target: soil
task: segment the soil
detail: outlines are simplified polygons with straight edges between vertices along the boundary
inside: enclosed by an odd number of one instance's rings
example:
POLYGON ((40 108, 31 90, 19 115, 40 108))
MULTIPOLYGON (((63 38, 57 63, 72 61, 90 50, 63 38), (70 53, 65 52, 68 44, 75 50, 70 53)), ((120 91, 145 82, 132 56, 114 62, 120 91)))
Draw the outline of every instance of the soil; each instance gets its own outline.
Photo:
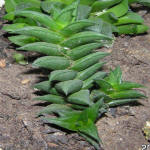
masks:
MULTIPOLYGON (((68 133, 58 128, 43 123, 41 119, 35 117, 36 113, 43 107, 36 102, 32 100, 36 95, 35 91, 33 90, 32 85, 40 80, 44 77, 43 73, 33 69, 30 64, 25 66, 17 65, 12 59, 12 55, 15 51, 15 47, 7 40, 5 32, 0 30, 0 62, 5 63, 0 68, 0 150, 94 150, 94 148, 87 143, 83 138, 74 133, 68 133)), ((142 145, 146 145, 150 144, 146 139, 142 131, 146 121, 150 120, 150 101, 148 100, 140 100, 140 104, 136 105, 124 106, 110 109, 110 111, 102 118, 97 123, 98 131, 103 143, 101 150, 142 150, 142 145)), ((115 42, 112 48, 107 49, 105 48, 99 50, 104 51, 112 52, 111 56, 107 57, 105 60, 107 63, 104 68, 106 71, 119 65, 123 72, 123 79, 136 82, 146 85, 146 88, 140 90, 150 97, 150 34, 143 34, 145 35, 133 36, 123 36, 117 37, 115 42)), ((147 9, 142 10, 137 10, 144 18, 146 24, 150 26, 150 14, 147 9)), ((5 12, 1 10, 0 13, 0 28, 6 23, 1 18, 5 12)), ((30 59, 33 54, 29 53, 25 56, 30 59)))

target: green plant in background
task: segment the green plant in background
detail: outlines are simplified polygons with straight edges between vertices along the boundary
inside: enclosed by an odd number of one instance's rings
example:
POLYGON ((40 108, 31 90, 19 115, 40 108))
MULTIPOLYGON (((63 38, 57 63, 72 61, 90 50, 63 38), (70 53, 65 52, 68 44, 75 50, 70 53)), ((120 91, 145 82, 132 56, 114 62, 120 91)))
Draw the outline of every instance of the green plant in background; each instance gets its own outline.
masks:
POLYGON ((13 56, 14 60, 19 64, 23 65, 27 65, 29 63, 25 60, 25 56, 23 54, 19 53, 14 53, 13 56))
MULTIPOLYGON (((133 3, 138 3, 142 4, 146 6, 150 6, 150 2, 149 1, 141 0, 81 0, 80 2, 82 5, 83 6, 90 11, 90 13, 88 17, 92 19, 99 18, 108 23, 112 26, 112 32, 120 34, 137 34, 144 33, 148 30, 148 26, 144 25, 144 21, 141 16, 140 16, 136 13, 135 13, 131 10, 130 5, 133 3)), ((48 6, 51 6, 52 3, 57 2, 58 2, 57 0, 47 0, 43 2, 42 2, 41 6, 46 12, 51 13, 51 12, 48 6)), ((74 0, 70 1, 65 1, 59 0, 59 1, 60 2, 67 5, 69 4, 74 0)))
MULTIPOLYGON (((34 88, 38 89, 47 93, 46 95, 37 97, 34 99, 36 100, 48 102, 51 104, 44 108, 37 116, 54 113, 59 115, 57 118, 42 118, 51 123, 78 133, 82 136, 97 149, 99 149, 99 145, 100 139, 95 124, 96 120, 111 107, 137 101, 138 99, 146 97, 143 94, 133 89, 143 87, 142 85, 136 83, 128 82, 122 80, 122 73, 119 67, 109 73, 109 74, 100 70, 104 63, 98 61, 110 54, 103 52, 96 52, 95 50, 103 46, 109 46, 113 41, 112 30, 117 30, 114 23, 113 24, 100 17, 95 17, 92 6, 94 1, 81 1, 57 0, 40 2, 39 0, 21 2, 17 0, 6 0, 6 11, 9 13, 5 15, 4 19, 12 20, 13 24, 5 25, 3 29, 14 35, 9 37, 10 41, 21 47, 17 48, 17 50, 33 51, 46 55, 36 59, 33 63, 33 67, 44 68, 50 70, 50 75, 48 76, 48 80, 36 84, 34 88), (11 9, 9 9, 9 5, 13 2, 11 9)), ((117 22, 116 26, 126 20, 130 23, 130 21, 125 18, 117 22)), ((116 2, 119 6, 126 2, 125 0, 116 2)), ((142 21, 137 19, 141 25, 142 21)), ((105 13, 109 15, 109 10, 105 13)), ((112 7, 112 4, 107 7, 112 7)), ((128 15, 134 15, 128 13, 128 15)), ((115 18, 117 17, 111 14, 115 18)), ((132 21, 134 24, 136 21, 132 21)))

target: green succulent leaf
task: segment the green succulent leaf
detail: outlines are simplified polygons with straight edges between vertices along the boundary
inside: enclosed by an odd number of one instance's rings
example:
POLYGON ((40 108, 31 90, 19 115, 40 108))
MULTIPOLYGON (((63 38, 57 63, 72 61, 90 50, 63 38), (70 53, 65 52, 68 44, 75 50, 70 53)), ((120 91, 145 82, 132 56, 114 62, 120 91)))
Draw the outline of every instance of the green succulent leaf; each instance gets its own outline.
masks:
POLYGON ((26 27, 16 30, 10 33, 19 34, 21 34, 29 36, 33 36, 41 40, 42 41, 52 43, 56 44, 54 43, 59 43, 63 39, 58 33, 54 32, 42 27, 33 26, 29 26, 27 27, 26 27))
POLYGON ((17 5, 16 6, 16 10, 15 8, 16 11, 25 10, 40 11, 38 12, 42 11, 40 9, 40 1, 36 0, 30 0, 32 1, 25 0, 23 1, 19 1, 17 5))
POLYGON ((60 96, 60 93, 57 92, 56 88, 51 88, 50 91, 51 94, 55 95, 60 96))
POLYGON ((86 44, 81 46, 75 47, 75 48, 68 51, 67 50, 67 55, 73 59, 74 60, 80 59, 81 58, 89 54, 97 48, 101 47, 102 46, 104 45, 100 42, 98 43, 94 43, 86 44))
POLYGON ((24 46, 24 45, 38 41, 38 39, 34 37, 26 35, 20 35, 16 36, 12 36, 8 38, 11 42, 15 44, 20 46, 24 46))
POLYGON ((122 25, 117 27, 118 29, 118 33, 119 35, 124 34, 132 34, 130 35, 137 34, 141 34, 147 32, 149 28, 147 25, 141 24, 143 25, 133 24, 128 24, 126 25, 122 25))
POLYGON ((121 0, 102 0, 98 1, 95 1, 92 5, 92 12, 96 12, 101 11, 115 5, 115 4, 119 4, 117 3, 121 2, 121 0))
POLYGON ((86 31, 84 32, 78 33, 74 35, 70 38, 64 41, 62 44, 63 45, 70 48, 74 48, 81 45, 86 44, 90 42, 91 43, 97 40, 112 40, 112 38, 107 36, 103 34, 97 33, 90 31, 86 31))
POLYGON ((112 99, 122 99, 135 98, 145 98, 145 95, 135 90, 124 90, 126 91, 115 92, 109 95, 112 99))
POLYGON ((12 32, 18 29, 24 28, 25 26, 29 26, 27 24, 23 23, 14 23, 16 24, 7 25, 2 28, 4 30, 8 32, 12 32))
POLYGON ((100 148, 99 143, 98 143, 93 139, 89 136, 83 133, 79 132, 79 136, 80 134, 83 138, 87 139, 85 140, 87 141, 93 145, 96 149, 97 150, 101 149, 100 148))
POLYGON ((90 120, 88 120, 84 125, 83 123, 83 127, 82 125, 79 129, 80 132, 85 134, 91 137, 97 141, 99 143, 101 141, 98 135, 98 132, 96 127, 94 123, 90 120))
POLYGON ((32 87, 42 91, 49 93, 51 88, 51 84, 49 80, 48 81, 44 81, 37 83, 32 87))
POLYGON ((23 65, 27 65, 29 63, 25 60, 25 56, 23 54, 19 53, 14 53, 13 56, 14 60, 19 64, 23 65))
POLYGON ((122 81, 122 72, 119 66, 117 67, 109 73, 108 77, 105 78, 106 81, 112 85, 116 84, 120 84, 122 81))
POLYGON ((70 62, 67 58, 63 57, 55 56, 45 56, 40 58, 39 58, 33 62, 33 67, 40 67, 53 70, 57 70, 66 69, 70 66, 70 62))
POLYGON ((132 99, 128 98, 130 99, 121 99, 113 100, 107 103, 108 106, 111 107, 115 107, 121 105, 129 104, 132 103, 137 102, 137 99, 132 99))
POLYGON ((37 26, 38 24, 39 23, 29 18, 16 17, 18 18, 14 18, 13 21, 14 24, 19 23, 23 23, 28 25, 29 27, 29 25, 32 26, 37 26))
POLYGON ((11 12, 7 13, 7 14, 3 16, 3 19, 11 21, 14 20, 15 16, 14 12, 11 12))
POLYGON ((5 9, 8 13, 14 11, 16 7, 16 5, 17 5, 15 0, 5 0, 5 9))
POLYGON ((58 118, 43 118, 43 120, 45 120, 52 124, 54 124, 63 128, 73 131, 78 131, 78 127, 76 126, 76 122, 79 117, 80 113, 81 112, 72 112, 70 113, 69 113, 66 115, 62 117, 58 118))
POLYGON ((135 88, 141 88, 145 86, 142 85, 137 83, 124 81, 120 84, 114 85, 113 84, 114 89, 118 91, 129 90, 135 88))
POLYGON ((95 101, 99 100, 99 99, 103 98, 109 100, 107 99, 111 100, 112 99, 108 97, 103 91, 98 90, 94 90, 90 93, 92 94, 90 95, 92 100, 95 101))
POLYGON ((76 15, 77 14, 74 14, 76 11, 78 7, 79 1, 78 0, 74 2, 69 5, 63 9, 61 11, 55 19, 57 23, 58 23, 63 26, 65 26, 70 23, 75 19, 76 15))
POLYGON ((101 52, 95 52, 97 53, 90 54, 74 62, 74 63, 71 68, 74 70, 79 71, 81 71, 88 68, 89 66, 93 65, 99 61, 101 59, 108 55, 109 55, 109 53, 101 52))
POLYGON ((87 106, 83 105, 73 104, 69 104, 70 107, 76 110, 80 110, 79 111, 83 110, 87 108, 87 106))
POLYGON ((51 56, 60 56, 64 55, 62 54, 64 50, 63 49, 63 48, 58 45, 50 43, 44 42, 36 42, 28 44, 27 44, 21 47, 17 48, 17 50, 20 50, 33 51, 37 52, 51 56))
POLYGON ((77 73, 78 72, 71 70, 66 70, 68 69, 64 70, 58 70, 51 72, 49 79, 51 81, 63 81, 72 80, 76 77, 77 73))
POLYGON ((112 92, 115 90, 113 90, 113 86, 108 82, 103 79, 95 79, 96 83, 98 84, 102 91, 109 92, 107 93, 112 92))
POLYGON ((16 16, 20 16, 30 18, 38 22, 42 25, 50 29, 55 31, 56 30, 60 29, 60 26, 57 24, 56 23, 51 17, 40 12, 33 11, 27 10, 23 10, 25 11, 16 11, 15 14, 16 16))
POLYGON ((103 98, 100 99, 95 103, 89 107, 82 111, 82 113, 80 115, 78 120, 83 122, 84 123, 88 122, 88 120, 92 120, 90 121, 95 122, 97 118, 99 113, 99 109, 102 108, 104 103, 103 98))
POLYGON ((103 65, 104 64, 106 63, 100 63, 102 62, 98 63, 97 63, 90 67, 78 73, 77 78, 81 80, 85 80, 90 77, 98 71, 103 65))
POLYGON ((59 1, 45 0, 47 1, 42 1, 41 4, 41 8, 46 12, 50 14, 50 13, 53 14, 55 13, 56 10, 56 12, 60 10, 61 12, 61 8, 62 9, 66 6, 64 2, 63 4, 64 0, 63 2, 58 0, 59 1))
POLYGON ((92 101, 90 99, 90 94, 89 90, 81 90, 81 91, 74 93, 68 97, 67 101, 71 103, 82 105, 92 105, 92 101))
POLYGON ((89 6, 83 5, 79 5, 77 11, 77 13, 76 20, 80 20, 87 19, 89 16, 91 11, 91 7, 89 6))
POLYGON ((61 34, 62 33, 65 35, 69 36, 73 34, 78 33, 78 32, 83 30, 83 29, 87 27, 95 25, 93 24, 95 23, 89 20, 80 20, 75 22, 74 22, 68 25, 61 30, 61 34))
POLYGON ((49 105, 43 109, 38 113, 38 116, 45 114, 50 114, 55 113, 59 115, 59 116, 63 116, 68 115, 66 114, 74 111, 71 107, 61 104, 52 104, 50 105, 49 105))
POLYGON ((80 80, 76 79, 74 80, 70 80, 58 83, 58 85, 57 83, 55 87, 56 89, 56 90, 60 92, 65 94, 66 95, 77 92, 78 91, 82 88, 83 82, 80 80))
POLYGON ((48 95, 40 96, 39 96, 33 99, 36 100, 45 101, 50 103, 59 104, 65 104, 64 98, 60 96, 49 94, 48 95))
POLYGON ((128 12, 129 7, 128 4, 128 0, 121 0, 123 1, 119 4, 107 10, 107 12, 110 12, 114 14, 115 16, 120 17, 124 15, 128 12))
POLYGON ((137 14, 132 12, 128 12, 126 15, 118 19, 118 21, 114 24, 116 25, 129 24, 133 23, 134 24, 140 24, 144 23, 144 19, 140 16, 137 14))
POLYGON ((102 79, 108 74, 105 72, 100 71, 96 73, 87 79, 83 81, 83 87, 81 88, 86 89, 87 89, 92 87, 94 82, 95 82, 96 79, 102 79))

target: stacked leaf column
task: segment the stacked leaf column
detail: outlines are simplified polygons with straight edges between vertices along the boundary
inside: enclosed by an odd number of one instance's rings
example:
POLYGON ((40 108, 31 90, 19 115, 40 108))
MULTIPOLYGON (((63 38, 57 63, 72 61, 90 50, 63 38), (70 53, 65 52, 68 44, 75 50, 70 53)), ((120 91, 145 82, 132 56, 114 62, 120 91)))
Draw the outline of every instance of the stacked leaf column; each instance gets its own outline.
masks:
POLYGON ((40 112, 39 115, 46 114, 55 113, 59 115, 59 118, 43 118, 47 121, 72 131, 78 132, 82 136, 92 144, 94 145, 96 149, 99 149, 99 143, 100 141, 96 127, 94 124, 96 120, 102 113, 106 112, 108 107, 124 104, 135 101, 139 98, 146 96, 137 91, 131 89, 142 87, 140 84, 122 81, 122 74, 119 67, 107 74, 105 72, 99 71, 104 63, 99 60, 110 54, 103 52, 96 52, 95 50, 110 42, 113 38, 110 36, 90 30, 90 27, 94 27, 97 22, 92 19, 77 19, 79 3, 75 2, 60 11, 56 11, 50 16, 40 12, 29 10, 22 10, 13 12, 15 16, 29 19, 33 21, 35 25, 30 25, 26 23, 17 23, 4 27, 5 30, 16 35, 9 38, 12 42, 20 46, 18 50, 32 51, 47 55, 39 58, 33 62, 33 67, 44 68, 50 70, 49 80, 36 84, 34 87, 40 90, 47 92, 47 95, 41 96, 34 99, 45 101, 54 104, 49 105, 40 112))

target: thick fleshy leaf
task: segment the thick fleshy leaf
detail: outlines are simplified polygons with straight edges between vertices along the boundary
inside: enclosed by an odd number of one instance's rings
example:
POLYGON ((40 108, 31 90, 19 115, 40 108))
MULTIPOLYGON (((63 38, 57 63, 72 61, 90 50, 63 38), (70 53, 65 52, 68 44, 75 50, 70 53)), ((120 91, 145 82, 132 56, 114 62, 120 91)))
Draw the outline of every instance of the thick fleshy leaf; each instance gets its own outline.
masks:
POLYGON ((42 91, 49 93, 51 88, 51 84, 50 81, 44 81, 40 82, 34 85, 33 88, 35 88, 42 91))
POLYGON ((80 132, 85 134, 91 137, 97 141, 99 143, 101 141, 99 137, 97 129, 94 123, 92 123, 94 122, 89 119, 87 122, 82 125, 79 129, 80 132))
POLYGON ((91 105, 92 103, 92 101, 90 99, 90 94, 89 90, 81 90, 81 91, 74 93, 68 97, 67 101, 71 103, 83 105, 91 105))
POLYGON ((65 104, 64 98, 60 96, 49 94, 48 95, 40 96, 39 96, 33 99, 36 100, 44 101, 56 104, 65 104))
POLYGON ((13 59, 14 59, 16 63, 23 65, 27 65, 29 63, 25 60, 25 56, 23 54, 19 53, 14 53, 13 55, 13 59))
POLYGON ((63 53, 63 48, 58 45, 50 43, 42 42, 37 42, 33 43, 25 45, 22 47, 17 48, 17 50, 20 50, 33 51, 48 55, 53 56, 59 56, 63 55, 60 53, 63 53))
POLYGON ((88 68, 90 66, 96 63, 101 59, 108 55, 109 55, 109 53, 101 52, 95 52, 97 53, 89 54, 89 55, 82 58, 74 62, 74 63, 71 68, 74 70, 81 71, 88 68))
POLYGON ((130 103, 137 102, 137 99, 132 99, 128 98, 130 99, 123 99, 113 100, 107 103, 107 104, 109 107, 113 107, 121 105, 130 104, 130 103))
POLYGON ((109 73, 108 77, 107 77, 104 79, 112 85, 117 84, 121 84, 122 80, 122 72, 119 66, 117 67, 109 73))
POLYGON ((112 40, 112 38, 103 34, 98 33, 90 31, 83 31, 85 32, 78 33, 74 35, 70 38, 64 41, 62 44, 63 45, 70 48, 74 48, 81 45, 86 44, 90 42, 91 43, 97 40, 112 40))
POLYGON ((56 84, 55 88, 60 92, 64 93, 66 95, 77 92, 78 91, 82 88, 83 82, 80 80, 74 79, 76 80, 72 80, 61 82, 57 84, 56 84))
POLYGON ((126 15, 118 19, 118 21, 114 24, 116 25, 129 24, 133 23, 134 24, 140 24, 144 23, 144 19, 136 13, 130 12, 129 11, 126 15))
POLYGON ((8 38, 11 42, 15 44, 20 46, 24 46, 24 45, 38 41, 40 41, 36 38, 31 36, 25 35, 19 35, 17 36, 12 36, 8 38))
POLYGON ((87 139, 85 140, 92 144, 95 148, 97 150, 101 149, 100 148, 99 144, 93 139, 87 135, 83 133, 79 132, 79 136, 80 134, 83 138, 87 139))
POLYGON ((48 122, 64 128, 72 131, 78 131, 78 128, 76 124, 78 117, 79 119, 80 112, 69 112, 71 113, 67 113, 69 114, 64 116, 65 117, 55 118, 44 118, 42 119, 47 121, 48 121, 48 122))
POLYGON ((15 10, 17 4, 15 0, 5 0, 5 8, 7 12, 7 13, 11 12, 15 10))
POLYGON ((114 91, 112 85, 108 82, 102 79, 95 79, 96 83, 98 84, 102 91, 105 91, 106 93, 109 92, 114 91))
POLYGON ((65 35, 69 36, 78 32, 82 30, 87 27, 94 25, 95 23, 89 20, 81 20, 74 22, 70 24, 61 30, 61 34, 62 33, 65 35))
POLYGON ((89 107, 82 111, 81 115, 80 113, 79 121, 83 121, 81 122, 85 123, 89 120, 92 120, 90 121, 95 122, 97 118, 99 113, 99 109, 103 106, 104 103, 103 98, 99 100, 95 103, 89 107))
POLYGON ((25 26, 29 26, 27 24, 23 23, 14 23, 16 24, 5 25, 2 29, 8 32, 10 32, 14 31, 18 29, 24 28, 25 26))
POLYGON ((51 1, 47 0, 48 1, 42 1, 41 4, 41 8, 46 12, 50 14, 51 13, 53 17, 53 12, 55 7, 55 11, 57 11, 60 9, 60 10, 64 8, 65 6, 64 2, 63 4, 64 0, 63 2, 61 1, 62 2, 58 1, 53 1, 49 0, 51 1), (57 10, 56 9, 57 7, 57 10))
POLYGON ((80 46, 77 47, 68 51, 67 50, 67 55, 73 59, 74 60, 80 59, 81 58, 89 54, 96 49, 101 47, 104 45, 100 42, 98 43, 93 43, 87 44, 80 46))
POLYGON ((87 89, 91 87, 92 85, 93 87, 93 82, 97 79, 102 79, 108 74, 105 72, 100 72, 100 71, 96 73, 89 78, 84 81, 83 82, 83 87, 81 88, 86 89, 87 89))
POLYGON ((116 99, 122 99, 135 98, 145 98, 145 95, 135 90, 127 90, 125 91, 115 92, 109 95, 111 97, 109 98, 116 99))
POLYGON ((70 65, 70 61, 64 57, 54 56, 44 56, 46 57, 41 57, 34 61, 33 66, 34 67, 40 67, 48 69, 57 70, 65 69, 69 67, 70 65))
POLYGON ((110 99, 105 93, 99 90, 93 90, 91 93, 91 99, 94 101, 96 101, 102 98, 106 99, 110 99))
POLYGON ((143 85, 137 83, 124 81, 125 82, 120 83, 122 84, 113 85, 114 89, 118 91, 129 90, 133 88, 137 88, 144 87, 143 85))
POLYGON ((56 113, 60 116, 65 116, 66 114, 74 111, 72 108, 62 104, 53 104, 49 105, 43 109, 38 113, 38 116, 45 114, 49 114, 56 113))
POLYGON ((105 11, 107 12, 100 14, 101 15, 97 17, 99 18, 105 22, 107 22, 111 24, 113 24, 117 22, 118 21, 118 17, 113 14, 115 13, 109 12, 105 11))
POLYGON ((87 19, 90 14, 91 10, 91 7, 89 6, 83 5, 79 5, 78 8, 77 13, 76 20, 80 20, 87 19))
POLYGON ((17 5, 15 10, 17 11, 26 10, 38 11, 38 12, 42 11, 40 9, 40 0, 29 0, 31 1, 27 0, 23 0, 21 1, 19 0, 15 0, 17 1, 17 5))
POLYGON ((59 94, 58 91, 55 89, 57 88, 51 88, 50 91, 51 94, 55 95, 60 96, 60 92, 59 94))
POLYGON ((82 71, 78 73, 77 78, 81 80, 85 80, 90 77, 98 71, 105 63, 98 63, 94 64, 94 65, 90 67, 85 70, 82 71))
POLYGON ((78 2, 80 2, 78 0, 74 2, 69 5, 68 6, 61 10, 61 12, 59 12, 58 16, 55 18, 56 22, 57 22, 63 26, 67 25, 67 24, 72 22, 73 19, 75 19, 74 16, 75 18, 74 13, 76 10, 78 6, 78 2))
POLYGON ((117 27, 119 36, 121 34, 132 34, 130 35, 137 34, 141 34, 147 32, 149 28, 147 25, 141 24, 143 25, 132 24, 128 24, 126 25, 122 25, 117 27))
POLYGON ((115 16, 120 17, 126 14, 127 13, 129 8, 127 7, 129 7, 128 4, 128 0, 121 0, 123 1, 119 4, 107 10, 107 12, 112 12, 115 16))
POLYGON ((87 108, 89 106, 75 104, 69 104, 70 107, 76 110, 83 110, 87 108))
MULTIPOLYGON (((112 38, 113 38, 112 32, 113 28, 112 30, 112 24, 108 23, 103 19, 101 19, 96 17, 92 17, 88 19, 92 20, 91 21, 95 22, 95 25, 90 27, 88 27, 88 30, 103 34, 112 38)), ((113 41, 108 41, 111 42, 113 41)))
POLYGON ((120 2, 122 0, 101 0, 99 1, 95 1, 92 5, 92 12, 96 12, 101 11, 110 7, 120 2))
POLYGON ((11 12, 7 13, 7 14, 3 16, 3 19, 11 21, 14 20, 15 16, 14 12, 11 12))
POLYGON ((53 43, 59 43, 63 39, 58 33, 54 32, 42 27, 33 26, 30 26, 26 27, 16 30, 10 33, 19 34, 21 34, 31 36, 33 36, 40 39, 41 41, 53 43))
POLYGON ((22 17, 18 17, 14 19, 13 18, 13 22, 14 24, 19 23, 24 23, 28 25, 29 27, 29 25, 32 26, 37 26, 39 24, 33 20, 29 18, 22 18, 24 17, 20 18, 22 17))
POLYGON ((66 70, 68 69, 64 70, 59 70, 51 72, 50 75, 49 80, 52 81, 65 81, 72 80, 76 77, 77 73, 78 72, 71 70, 66 70))
POLYGON ((26 11, 16 11, 15 14, 16 16, 20 16, 30 18, 38 22, 42 25, 48 27, 50 29, 55 31, 56 30, 60 29, 59 25, 57 24, 56 23, 51 17, 42 13, 34 11, 24 10, 26 11))

